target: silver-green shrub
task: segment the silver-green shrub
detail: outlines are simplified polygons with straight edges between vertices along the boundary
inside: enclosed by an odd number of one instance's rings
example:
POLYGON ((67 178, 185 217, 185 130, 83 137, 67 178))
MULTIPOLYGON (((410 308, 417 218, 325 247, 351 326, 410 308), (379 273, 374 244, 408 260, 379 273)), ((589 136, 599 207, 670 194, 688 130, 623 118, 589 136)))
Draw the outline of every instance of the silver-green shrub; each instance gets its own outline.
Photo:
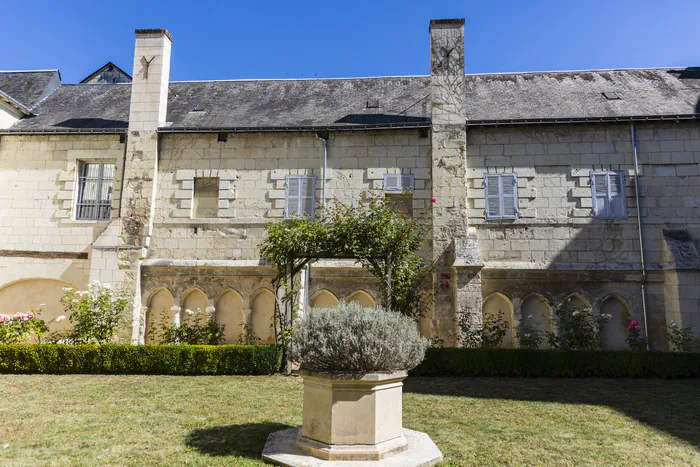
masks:
POLYGON ((293 361, 299 363, 302 370, 325 372, 342 372, 357 373, 386 372, 411 369, 417 366, 424 358, 428 341, 420 336, 410 318, 398 313, 385 311, 381 309, 366 308, 356 303, 341 302, 337 308, 311 308, 309 312, 295 324, 288 357, 293 361))

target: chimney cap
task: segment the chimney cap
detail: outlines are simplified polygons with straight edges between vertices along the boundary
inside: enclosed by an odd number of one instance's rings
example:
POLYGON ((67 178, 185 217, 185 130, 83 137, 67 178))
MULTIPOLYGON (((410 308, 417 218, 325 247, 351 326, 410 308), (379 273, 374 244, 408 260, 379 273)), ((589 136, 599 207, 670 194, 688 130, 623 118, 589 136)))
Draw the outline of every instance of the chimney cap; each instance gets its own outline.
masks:
POLYGON ((464 26, 465 22, 465 18, 453 18, 449 19, 434 19, 430 21, 430 28, 433 28, 435 26, 447 26, 451 25, 460 26, 464 26))
POLYGON ((172 43, 173 39, 172 36, 167 29, 163 28, 157 28, 153 29, 136 29, 135 32, 136 35, 147 35, 151 34, 154 35, 161 34, 165 35, 172 43))

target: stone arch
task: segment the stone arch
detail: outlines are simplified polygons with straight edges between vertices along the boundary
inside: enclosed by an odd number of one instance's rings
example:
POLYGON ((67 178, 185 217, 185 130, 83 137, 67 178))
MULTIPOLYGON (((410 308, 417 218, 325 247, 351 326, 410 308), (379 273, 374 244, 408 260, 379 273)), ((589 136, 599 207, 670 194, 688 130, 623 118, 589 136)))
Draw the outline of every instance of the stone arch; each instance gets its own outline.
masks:
POLYGON ((514 310, 512 302, 507 296, 500 292, 493 292, 484 299, 482 305, 482 311, 483 321, 485 321, 488 316, 496 316, 501 315, 503 320, 507 322, 509 326, 509 328, 501 343, 501 347, 506 348, 515 348, 513 323, 514 319, 514 310))
POLYGON ((181 321, 187 320, 189 316, 186 311, 188 309, 194 312, 201 308, 202 314, 202 320, 206 320, 206 309, 208 305, 208 300, 207 296, 203 290, 199 288, 190 288, 183 296, 180 315, 181 321))
POLYGON ((250 325, 258 340, 256 343, 263 344, 275 344, 275 339, 273 322, 275 303, 275 297, 273 292, 266 288, 262 288, 252 294, 251 299, 251 314, 250 325))
MULTIPOLYGON (((0 313, 10 315, 20 312, 26 312, 33 308, 37 310, 44 309, 40 317, 47 323, 66 313, 59 299, 64 295, 63 287, 71 287, 72 285, 60 280, 48 278, 27 278, 11 282, 0 288, 0 303, 2 307, 0 313)), ((62 330, 67 326, 68 320, 49 323, 50 332, 62 330)))
MULTIPOLYGON (((541 294, 533 292, 523 298, 520 308, 520 321, 518 324, 521 330, 525 324, 529 324, 541 332, 547 331, 552 332, 552 308, 549 301, 541 294)), ((542 348, 546 348, 546 344, 542 344, 542 348)))
POLYGON ((216 321, 225 326, 224 333, 224 343, 229 344, 239 343, 242 337, 244 320, 242 296, 236 291, 228 287, 220 293, 215 302, 215 310, 216 321))
POLYGON ((613 317, 604 323, 600 335, 601 347, 606 350, 622 350, 627 348, 627 344, 626 340, 628 333, 627 328, 631 320, 631 307, 628 301, 624 298, 615 294, 610 294, 601 301, 600 314, 609 314, 613 317))
POLYGON ((354 302, 359 304, 364 307, 375 308, 376 306, 376 302, 370 294, 363 290, 357 290, 347 297, 347 302, 354 302))
POLYGON ((173 321, 173 315, 171 309, 175 303, 173 296, 168 289, 164 287, 160 287, 152 293, 147 302, 146 323, 146 327, 144 331, 144 342, 147 344, 153 342, 150 332, 155 329, 164 321, 170 323, 173 321))
POLYGON ((337 298, 333 293, 326 289, 323 289, 316 292, 311 298, 311 306, 321 308, 337 308, 339 302, 337 298))

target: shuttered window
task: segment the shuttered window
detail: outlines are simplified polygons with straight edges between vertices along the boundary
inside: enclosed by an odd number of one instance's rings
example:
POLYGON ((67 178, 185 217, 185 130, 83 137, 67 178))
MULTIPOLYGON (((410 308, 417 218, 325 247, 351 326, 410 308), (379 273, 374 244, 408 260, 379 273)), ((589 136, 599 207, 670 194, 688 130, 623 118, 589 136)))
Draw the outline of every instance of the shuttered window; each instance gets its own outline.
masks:
POLYGON ((623 218, 627 217, 627 213, 625 189, 625 180, 623 172, 593 172, 591 175, 591 182, 594 216, 600 218, 623 218))
POLYGON ((518 219, 517 174, 512 173, 510 174, 484 174, 485 203, 486 219, 518 219))
POLYGON ((115 167, 114 163, 96 162, 86 162, 81 164, 78 183, 79 189, 76 207, 76 220, 106 220, 110 218, 112 191, 112 186, 114 177, 115 167))
POLYGON ((412 174, 384 174, 383 179, 383 191, 396 191, 400 192, 409 191, 413 191, 415 184, 415 176, 412 174))
POLYGON ((285 210, 285 218, 292 218, 296 217, 300 218, 311 219, 314 217, 315 200, 315 176, 307 175, 288 175, 286 179, 285 210))

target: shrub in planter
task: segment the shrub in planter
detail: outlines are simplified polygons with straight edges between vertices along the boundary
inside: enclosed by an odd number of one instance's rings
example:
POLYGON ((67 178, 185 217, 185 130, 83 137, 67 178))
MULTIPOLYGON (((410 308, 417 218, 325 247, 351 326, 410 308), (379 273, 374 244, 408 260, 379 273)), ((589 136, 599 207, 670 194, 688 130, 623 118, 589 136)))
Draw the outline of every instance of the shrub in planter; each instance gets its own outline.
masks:
POLYGON ((301 369, 319 372, 352 372, 356 373, 387 372, 415 368, 423 359, 429 342, 418 334, 411 319, 398 313, 385 311, 381 309, 365 308, 358 304, 341 302, 337 308, 312 308, 309 313, 296 323, 292 336, 289 357, 293 361, 299 363, 301 369))
POLYGON ((337 309, 312 309, 295 325, 290 344, 290 359, 299 363, 304 380, 304 398, 303 425, 295 446, 299 452, 328 460, 378 460, 408 450, 408 445, 402 426, 402 381, 407 375, 407 370, 414 368, 423 360, 428 341, 420 337, 414 326, 414 321, 402 314, 364 307, 354 303, 341 303, 337 309))

